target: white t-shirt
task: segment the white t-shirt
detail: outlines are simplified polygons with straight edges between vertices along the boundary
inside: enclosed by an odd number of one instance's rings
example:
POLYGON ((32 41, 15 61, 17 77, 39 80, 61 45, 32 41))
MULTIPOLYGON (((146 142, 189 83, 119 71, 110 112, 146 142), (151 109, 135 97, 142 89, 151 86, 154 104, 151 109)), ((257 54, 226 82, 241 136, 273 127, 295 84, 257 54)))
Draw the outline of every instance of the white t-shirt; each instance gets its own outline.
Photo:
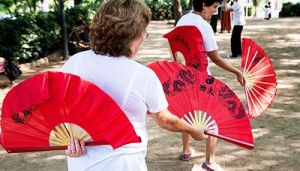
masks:
MULTIPOLYGON (((204 46, 204 50, 205 48, 206 52, 210 52, 213 51, 218 50, 218 48, 215 36, 213 31, 211 25, 200 16, 196 14, 192 13, 189 13, 181 17, 176 26, 196 26, 201 33, 203 38, 204 46)), ((207 71, 210 75, 210 70, 208 66, 207 71)), ((208 56, 207 58, 209 59, 208 56)))
POLYGON ((245 19, 244 6, 243 2, 240 0, 236 1, 238 2, 234 2, 234 3, 231 7, 233 10, 233 25, 235 25, 244 26, 246 23, 245 19))
MULTIPOLYGON (((122 155, 137 153, 141 154, 145 156, 147 148, 148 137, 146 125, 146 121, 147 111, 154 113, 161 111, 167 108, 168 104, 160 82, 154 71, 135 61, 124 56, 120 57, 112 57, 97 55, 91 50, 88 50, 74 55, 63 65, 60 71, 77 75, 84 79, 93 83, 99 87, 113 99, 114 99, 130 120, 137 134, 142 139, 142 143, 134 143, 123 146, 114 150, 109 145, 95 146, 89 146, 86 154, 78 158, 74 158, 68 157, 68 166, 69 170, 87 170, 90 168, 97 169, 97 164, 101 169, 106 159, 117 156, 122 155)), ((126 170, 130 170, 130 168, 121 168, 126 170)), ((115 161, 113 159, 110 163, 115 161)))
POLYGON ((271 11, 270 8, 264 8, 265 14, 265 18, 264 16, 265 19, 269 18, 269 15, 271 11))

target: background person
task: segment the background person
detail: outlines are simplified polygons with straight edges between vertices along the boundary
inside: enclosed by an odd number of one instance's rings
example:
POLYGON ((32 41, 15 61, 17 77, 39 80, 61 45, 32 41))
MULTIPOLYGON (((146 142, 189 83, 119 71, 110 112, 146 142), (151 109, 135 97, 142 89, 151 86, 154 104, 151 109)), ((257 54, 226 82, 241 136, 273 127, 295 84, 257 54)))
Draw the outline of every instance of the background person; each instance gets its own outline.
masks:
MULTIPOLYGON (((236 74, 238 82, 243 86, 244 85, 244 81, 242 72, 230 65, 223 59, 219 56, 217 43, 215 36, 211 27, 208 22, 211 18, 213 14, 217 9, 221 2, 221 0, 194 0, 193 3, 194 11, 181 17, 181 18, 178 22, 176 27, 181 26, 196 26, 202 34, 203 38, 203 45, 206 52, 205 59, 200 60, 208 60, 208 58, 218 66, 232 73, 236 74)), ((205 161, 201 167, 206 170, 211 171, 211 170, 218 171, 223 171, 220 165, 217 164, 215 158, 216 148, 217 142, 217 138, 209 136, 209 137, 206 141, 206 152, 205 161)), ((189 160, 194 150, 190 146, 189 140, 190 138, 188 133, 182 133, 183 152, 180 156, 180 160, 189 160)), ((208 66, 201 66, 201 67, 197 69, 206 70, 210 74, 208 66), (207 67, 203 69, 202 67, 207 67)), ((198 56, 203 56, 202 54, 198 56)))
POLYGON ((228 0, 225 0, 225 7, 226 11, 233 12, 233 26, 234 24, 233 30, 231 36, 231 54, 227 57, 232 58, 236 58, 241 55, 242 51, 241 42, 241 35, 243 28, 243 27, 246 23, 245 19, 244 6, 243 2, 240 0, 234 0, 234 2, 232 6, 228 6, 227 1, 228 0))
POLYGON ((93 19, 90 29, 91 50, 78 53, 73 56, 62 66, 61 71, 77 75, 93 83, 99 87, 116 101, 116 102, 125 113, 131 122, 137 134, 142 139, 142 143, 132 143, 113 150, 111 146, 107 145, 91 146, 85 147, 84 142, 79 142, 77 138, 72 138, 69 143, 66 153, 68 156, 68 169, 77 171, 80 170, 114 171, 118 170, 131 171, 146 171, 147 169, 145 158, 147 151, 147 147, 148 137, 146 123, 147 111, 150 111, 150 115, 160 127, 172 131, 189 133, 197 140, 201 140, 205 137, 204 131, 192 126, 173 115, 167 110, 168 104, 160 82, 153 70, 137 62, 133 59, 147 35, 146 29, 150 21, 151 17, 150 11, 143 1, 137 0, 108 0, 102 4, 93 19))

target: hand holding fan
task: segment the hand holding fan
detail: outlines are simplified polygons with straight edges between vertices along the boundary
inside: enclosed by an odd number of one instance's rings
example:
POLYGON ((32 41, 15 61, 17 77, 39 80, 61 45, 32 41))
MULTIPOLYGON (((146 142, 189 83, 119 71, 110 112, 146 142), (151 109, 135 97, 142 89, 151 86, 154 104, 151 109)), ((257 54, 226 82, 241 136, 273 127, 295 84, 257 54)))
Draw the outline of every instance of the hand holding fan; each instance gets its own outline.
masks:
POLYGON ((254 118, 262 115, 269 106, 274 98, 277 90, 276 87, 277 83, 276 82, 276 74, 272 65, 272 63, 268 56, 262 48, 251 39, 243 38, 242 45, 242 58, 241 65, 246 82, 245 89, 246 98, 248 106, 249 114, 249 118, 254 118))
POLYGON ((191 67, 189 67, 173 62, 162 61, 151 64, 147 66, 155 71, 161 82, 169 104, 169 111, 193 125, 205 127, 209 129, 208 134, 248 149, 252 149, 254 148, 252 131, 249 119, 241 102, 232 90, 226 85, 217 79, 209 75, 205 72, 200 72, 191 67))
POLYGON ((136 134, 134 128, 125 114, 113 100, 97 86, 75 75, 59 72, 46 72, 34 76, 22 82, 10 90, 7 94, 3 102, 1 118, 1 126, 0 143, 6 151, 11 152, 39 151, 65 149, 71 137, 75 137, 86 142, 86 145, 111 145, 114 149, 129 143, 140 142, 140 138, 136 134))

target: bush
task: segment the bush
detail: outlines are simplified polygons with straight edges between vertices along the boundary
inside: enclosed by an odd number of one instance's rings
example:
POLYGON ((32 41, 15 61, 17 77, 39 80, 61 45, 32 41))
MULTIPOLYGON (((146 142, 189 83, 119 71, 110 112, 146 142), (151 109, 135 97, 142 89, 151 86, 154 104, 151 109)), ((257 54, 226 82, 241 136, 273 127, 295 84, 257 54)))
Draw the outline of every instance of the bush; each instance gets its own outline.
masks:
POLYGON ((293 4, 290 2, 286 3, 284 3, 282 7, 282 9, 279 15, 280 15, 280 17, 296 16, 300 16, 300 3, 294 4, 293 4))
POLYGON ((174 13, 173 6, 172 2, 156 1, 154 2, 146 1, 146 3, 150 9, 152 14, 151 18, 153 19, 151 20, 164 20, 173 19, 174 13))
POLYGON ((50 13, 40 13, 36 16, 17 16, 17 19, 7 18, 0 21, 0 29, 2 33, 0 36, 0 44, 3 46, 0 46, 0 56, 10 61, 21 63, 29 62, 37 59, 41 56, 48 53, 58 49, 60 42, 60 35, 59 31, 60 29, 57 20, 57 15, 50 13))

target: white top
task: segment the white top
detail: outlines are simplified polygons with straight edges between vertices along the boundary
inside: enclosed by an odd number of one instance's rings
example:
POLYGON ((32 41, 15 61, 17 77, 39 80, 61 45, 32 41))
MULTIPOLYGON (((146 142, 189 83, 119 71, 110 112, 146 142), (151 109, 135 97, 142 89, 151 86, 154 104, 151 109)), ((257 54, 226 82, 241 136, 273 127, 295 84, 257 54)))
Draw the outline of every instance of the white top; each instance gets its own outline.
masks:
POLYGON ((240 0, 236 1, 238 2, 234 2, 234 3, 231 7, 233 10, 233 25, 244 26, 246 23, 245 19, 244 6, 243 2, 240 0))
POLYGON ((264 8, 265 13, 265 17, 263 18, 267 18, 265 19, 269 18, 269 15, 271 11, 270 8, 264 8))
MULTIPOLYGON (((206 51, 207 52, 218 50, 218 48, 215 36, 213 31, 211 25, 200 16, 196 14, 192 13, 188 13, 180 18, 180 20, 178 21, 176 26, 187 26, 185 25, 195 26, 198 28, 202 35, 204 44, 204 48, 206 51)), ((210 75, 210 70, 208 66, 207 71, 210 75)), ((209 59, 208 56, 207 58, 209 59)))
MULTIPOLYGON (((146 122, 147 111, 154 113, 161 111, 167 108, 168 104, 160 82, 154 71, 135 61, 124 56, 120 57, 112 57, 97 55, 91 50, 89 50, 73 55, 62 67, 60 71, 77 75, 95 84, 110 96, 120 107, 125 113, 133 125, 137 135, 141 137, 142 141, 141 143, 133 143, 113 150, 111 146, 107 145, 87 147, 87 154, 77 158, 68 157, 68 164, 69 170, 86 170, 91 167, 95 168, 95 164, 100 166, 106 162, 100 163, 104 160, 116 156, 143 152, 145 154, 147 149, 148 135, 147 133, 146 122)), ((126 168, 121 169, 130 170, 126 168)))

